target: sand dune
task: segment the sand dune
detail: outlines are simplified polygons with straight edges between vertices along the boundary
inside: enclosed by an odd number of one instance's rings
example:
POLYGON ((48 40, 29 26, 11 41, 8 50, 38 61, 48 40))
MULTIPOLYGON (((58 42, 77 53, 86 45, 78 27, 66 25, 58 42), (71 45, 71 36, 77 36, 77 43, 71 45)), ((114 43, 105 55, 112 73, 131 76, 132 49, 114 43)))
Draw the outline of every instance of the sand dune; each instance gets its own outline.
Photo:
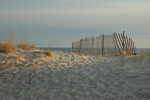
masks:
POLYGON ((0 68, 1 66, 0 75, 0 100, 149 100, 150 98, 150 56, 140 57, 142 56, 100 56, 84 55, 80 55, 72 53, 56 51, 52 51, 52 56, 54 57, 49 57, 45 58, 40 52, 44 52, 41 50, 23 50, 21 51, 17 51, 12 54, 7 55, 1 54, 0 59, 0 68))

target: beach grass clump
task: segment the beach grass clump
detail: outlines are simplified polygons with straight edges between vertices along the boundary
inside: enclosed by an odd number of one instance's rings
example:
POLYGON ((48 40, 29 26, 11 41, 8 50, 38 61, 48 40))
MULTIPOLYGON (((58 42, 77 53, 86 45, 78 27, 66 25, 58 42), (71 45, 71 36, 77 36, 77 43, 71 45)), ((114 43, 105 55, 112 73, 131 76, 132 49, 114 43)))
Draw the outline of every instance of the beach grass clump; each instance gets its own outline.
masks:
POLYGON ((9 36, 6 36, 8 37, 4 40, 0 39, 0 53, 11 53, 18 48, 16 46, 14 43, 14 38, 12 34, 12 32, 10 32, 9 36))
POLYGON ((0 42, 0 53, 12 53, 16 48, 15 44, 13 42, 9 41, 7 42, 0 42))
POLYGON ((45 57, 51 57, 52 55, 52 51, 51 53, 50 49, 46 49, 48 50, 45 50, 45 57))

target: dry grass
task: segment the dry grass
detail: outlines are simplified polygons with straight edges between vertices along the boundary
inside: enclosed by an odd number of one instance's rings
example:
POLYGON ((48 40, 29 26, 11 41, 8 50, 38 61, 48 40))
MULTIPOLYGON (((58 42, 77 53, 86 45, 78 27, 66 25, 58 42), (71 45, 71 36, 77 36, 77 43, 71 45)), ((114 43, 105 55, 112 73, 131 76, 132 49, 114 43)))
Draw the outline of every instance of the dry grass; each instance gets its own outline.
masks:
POLYGON ((35 45, 31 45, 28 43, 22 42, 18 44, 18 47, 26 48, 31 49, 35 49, 37 47, 35 45))
POLYGON ((133 53, 134 52, 129 51, 121 54, 126 55, 137 55, 133 53))
POLYGON ((138 55, 145 57, 146 56, 150 56, 150 50, 148 51, 146 51, 138 53, 138 55))
POLYGON ((16 47, 12 42, 8 41, 9 42, 0 42, 0 53, 12 53, 16 48, 16 47))
POLYGON ((14 43, 14 38, 12 34, 12 32, 10 32, 10 34, 5 40, 1 40, 0 43, 0 53, 12 53, 16 48, 15 44, 14 43))
POLYGON ((7 53, 5 54, 12 53, 16 48, 17 50, 17 48, 14 43, 14 38, 12 32, 11 30, 9 36, 7 36, 5 40, 0 39, 0 53, 7 53))
POLYGON ((51 57, 52 55, 52 51, 51 53, 50 49, 46 49, 48 50, 45 50, 45 57, 51 57))

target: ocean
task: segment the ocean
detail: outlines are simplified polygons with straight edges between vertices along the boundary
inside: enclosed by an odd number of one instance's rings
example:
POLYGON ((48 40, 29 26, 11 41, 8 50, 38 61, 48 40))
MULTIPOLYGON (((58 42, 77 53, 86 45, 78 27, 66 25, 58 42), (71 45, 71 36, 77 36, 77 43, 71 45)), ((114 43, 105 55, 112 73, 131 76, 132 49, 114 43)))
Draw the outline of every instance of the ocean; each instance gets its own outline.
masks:
MULTIPOLYGON (((72 48, 50 48, 50 50, 62 51, 66 52, 70 50, 72 48)), ((136 52, 140 52, 150 50, 150 48, 138 48, 137 47, 136 52)), ((44 50, 49 48, 43 47, 45 48, 41 48, 39 49, 44 49, 44 50)))

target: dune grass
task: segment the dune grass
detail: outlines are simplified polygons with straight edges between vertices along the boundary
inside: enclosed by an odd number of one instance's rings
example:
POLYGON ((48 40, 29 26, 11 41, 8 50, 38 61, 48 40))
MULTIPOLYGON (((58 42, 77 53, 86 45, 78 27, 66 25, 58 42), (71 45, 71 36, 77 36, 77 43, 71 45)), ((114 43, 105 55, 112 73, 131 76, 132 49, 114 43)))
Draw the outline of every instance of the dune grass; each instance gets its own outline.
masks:
POLYGON ((37 49, 37 47, 36 46, 32 44, 32 45, 28 42, 27 41, 25 37, 16 45, 19 47, 29 49, 37 49))
POLYGON ((36 49, 38 48, 34 45, 30 45, 27 41, 26 43, 24 38, 24 41, 21 41, 17 46, 15 43, 15 38, 13 32, 10 30, 7 31, 10 33, 6 33, 6 37, 7 36, 5 39, 1 39, 0 37, 0 53, 7 53, 5 54, 11 53, 18 48, 20 48, 20 47, 24 49, 24 48, 31 49, 36 49))
POLYGON ((38 48, 34 45, 30 45, 29 43, 25 42, 21 42, 16 46, 24 48, 33 49, 38 48))
POLYGON ((10 35, 4 40, 0 39, 0 53, 11 53, 18 48, 16 46, 14 43, 14 38, 12 34, 12 32, 10 32, 10 35))
POLYGON ((52 57, 52 51, 51 53, 50 49, 46 49, 48 50, 45 50, 45 57, 52 57))
POLYGON ((13 43, 9 41, 7 42, 0 42, 0 53, 11 53, 17 48, 14 43, 13 43))

